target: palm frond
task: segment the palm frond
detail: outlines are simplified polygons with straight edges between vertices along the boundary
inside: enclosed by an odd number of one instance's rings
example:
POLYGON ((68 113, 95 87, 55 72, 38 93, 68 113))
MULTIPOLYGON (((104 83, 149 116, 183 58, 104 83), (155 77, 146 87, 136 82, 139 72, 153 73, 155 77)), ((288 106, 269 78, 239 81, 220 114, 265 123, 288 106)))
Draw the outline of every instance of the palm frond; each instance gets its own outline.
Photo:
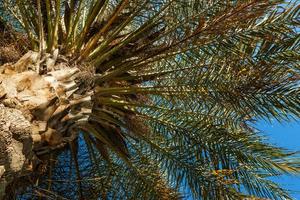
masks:
MULTIPOLYGON (((49 58, 54 60, 53 69, 39 70, 41 76, 55 76, 56 67, 72 68, 73 72, 63 84, 67 91, 55 90, 57 96, 46 106, 51 116, 47 120, 53 129, 61 130, 65 148, 48 161, 48 175, 35 177, 27 191, 33 191, 40 197, 57 195, 68 198, 111 199, 179 199, 182 193, 191 193, 195 199, 239 199, 251 197, 277 199, 292 199, 286 191, 267 178, 286 174, 299 175, 299 160, 296 153, 273 146, 264 141, 253 124, 259 119, 276 119, 280 122, 300 118, 299 83, 299 23, 300 6, 296 4, 283 5, 283 0, 230 0, 226 1, 170 0, 86 0, 23 0, 4 0, 0 5, 0 24, 10 24, 10 18, 17 20, 18 26, 11 24, 18 31, 26 35, 33 51, 38 51, 42 63, 49 58), (57 179, 62 172, 64 181, 57 179)), ((60 81, 62 76, 56 74, 60 81)))

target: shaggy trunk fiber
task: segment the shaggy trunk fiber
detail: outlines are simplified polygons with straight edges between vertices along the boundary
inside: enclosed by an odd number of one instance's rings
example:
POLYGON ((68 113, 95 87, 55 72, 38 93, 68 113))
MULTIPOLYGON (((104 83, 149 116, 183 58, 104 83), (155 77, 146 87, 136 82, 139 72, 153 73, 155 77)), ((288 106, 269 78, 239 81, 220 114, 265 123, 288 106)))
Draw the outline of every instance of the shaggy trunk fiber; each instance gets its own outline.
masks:
POLYGON ((29 121, 24 117, 21 111, 12 108, 6 107, 2 104, 0 104, 0 199, 4 197, 6 185, 11 181, 17 176, 24 175, 32 170, 32 162, 36 160, 36 158, 33 152, 33 147, 31 135, 31 125, 29 121))
POLYGON ((0 200, 5 194, 5 188, 14 178, 25 175, 34 171, 38 163, 38 156, 49 152, 54 149, 61 148, 67 143, 76 138, 75 124, 86 118, 87 108, 83 111, 78 104, 90 102, 91 97, 91 93, 84 95, 82 92, 78 93, 79 85, 77 79, 79 73, 79 69, 75 67, 70 67, 64 58, 60 63, 58 60, 58 52, 56 51, 51 55, 47 54, 42 56, 35 52, 28 52, 15 64, 8 63, 4 65, 0 66, 0 200))

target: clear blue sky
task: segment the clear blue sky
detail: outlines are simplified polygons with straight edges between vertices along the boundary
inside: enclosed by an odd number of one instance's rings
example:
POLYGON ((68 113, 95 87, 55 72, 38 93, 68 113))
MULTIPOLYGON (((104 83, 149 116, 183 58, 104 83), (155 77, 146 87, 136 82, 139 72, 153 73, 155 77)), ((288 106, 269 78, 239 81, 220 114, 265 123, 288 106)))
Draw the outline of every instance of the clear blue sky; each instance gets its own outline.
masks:
MULTIPOLYGON (((264 135, 268 136, 269 140, 271 143, 281 147, 287 148, 291 150, 298 151, 300 151, 300 121, 281 124, 277 122, 273 121, 272 124, 266 122, 262 122, 258 123, 258 129, 262 131, 264 135)), ((300 176, 296 177, 286 176, 282 177, 280 177, 273 179, 271 179, 281 184, 281 186, 290 190, 292 195, 296 200, 300 200, 300 176)))

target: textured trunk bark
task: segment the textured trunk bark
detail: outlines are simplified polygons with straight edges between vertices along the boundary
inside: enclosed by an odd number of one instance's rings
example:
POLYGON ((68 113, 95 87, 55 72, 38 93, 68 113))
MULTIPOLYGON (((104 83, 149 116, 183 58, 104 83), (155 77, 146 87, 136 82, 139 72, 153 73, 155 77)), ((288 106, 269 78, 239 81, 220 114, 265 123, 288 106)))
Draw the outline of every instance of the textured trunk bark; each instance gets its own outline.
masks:
POLYGON ((0 67, 0 199, 4 198, 6 187, 14 178, 25 175, 34 171, 37 164, 39 155, 48 153, 54 149, 60 148, 72 140, 76 139, 76 134, 74 130, 75 125, 78 120, 86 119, 91 109, 81 109, 80 104, 84 102, 89 104, 91 99, 92 94, 88 91, 78 92, 80 90, 77 78, 80 77, 78 67, 70 67, 66 61, 56 63, 58 51, 51 55, 45 55, 41 59, 39 54, 35 52, 29 52, 22 57, 19 61, 14 64, 8 63, 0 67))
POLYGON ((31 135, 31 124, 23 115, 21 111, 13 108, 6 107, 2 104, 0 104, 0 200, 5 196, 5 190, 7 185, 15 178, 26 174, 31 172, 33 163, 37 159, 33 151, 33 145, 31 135))

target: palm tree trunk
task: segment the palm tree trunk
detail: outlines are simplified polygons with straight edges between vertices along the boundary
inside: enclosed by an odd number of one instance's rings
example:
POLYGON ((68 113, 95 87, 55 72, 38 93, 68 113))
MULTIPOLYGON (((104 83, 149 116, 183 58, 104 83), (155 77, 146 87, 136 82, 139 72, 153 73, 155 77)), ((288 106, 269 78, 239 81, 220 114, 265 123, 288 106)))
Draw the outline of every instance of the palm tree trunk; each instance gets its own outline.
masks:
POLYGON ((60 148, 75 138, 73 128, 76 120, 85 117, 80 108, 82 102, 90 101, 91 94, 87 95, 75 93, 74 92, 79 90, 78 82, 75 80, 79 70, 75 67, 70 67, 61 63, 59 66, 55 66, 57 55, 47 55, 42 58, 37 52, 28 52, 14 64, 8 63, 0 67, 0 199, 4 196, 6 187, 14 178, 25 175, 34 171, 38 161, 37 155, 48 153, 54 149, 60 148), (43 65, 46 69, 42 70, 43 65))
POLYGON ((31 134, 30 122, 23 116, 22 112, 17 109, 10 108, 0 104, 0 163, 0 199, 4 198, 6 186, 16 177, 24 175, 32 170, 36 157, 33 152, 33 148, 31 134))

